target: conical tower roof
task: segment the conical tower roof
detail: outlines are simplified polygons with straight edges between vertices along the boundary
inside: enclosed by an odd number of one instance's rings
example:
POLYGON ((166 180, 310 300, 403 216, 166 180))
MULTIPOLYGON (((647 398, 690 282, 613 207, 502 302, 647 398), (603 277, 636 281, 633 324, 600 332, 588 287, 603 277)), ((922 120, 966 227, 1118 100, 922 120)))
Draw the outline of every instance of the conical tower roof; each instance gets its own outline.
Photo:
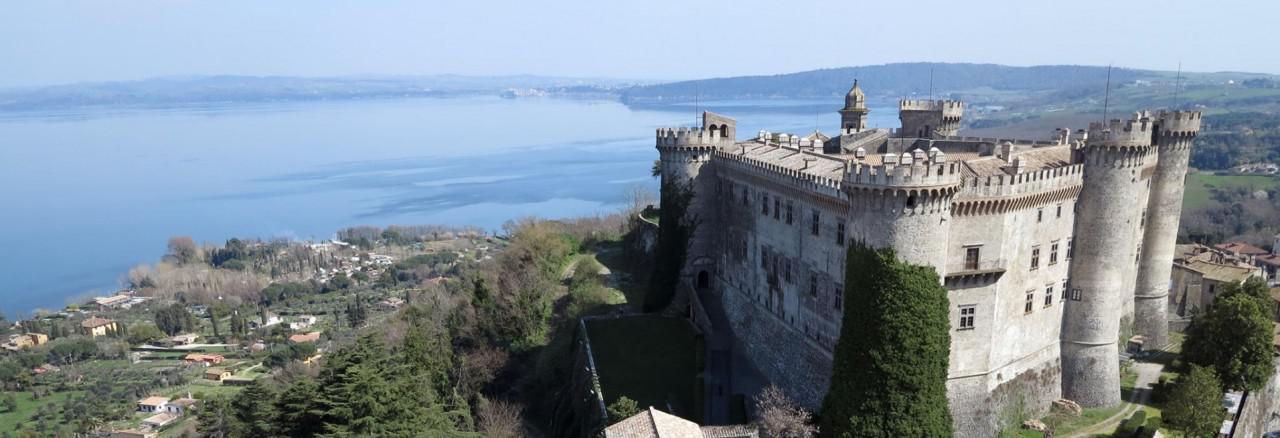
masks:
POLYGON ((846 95, 846 102, 845 109, 848 110, 865 108, 865 96, 856 78, 852 87, 846 95))

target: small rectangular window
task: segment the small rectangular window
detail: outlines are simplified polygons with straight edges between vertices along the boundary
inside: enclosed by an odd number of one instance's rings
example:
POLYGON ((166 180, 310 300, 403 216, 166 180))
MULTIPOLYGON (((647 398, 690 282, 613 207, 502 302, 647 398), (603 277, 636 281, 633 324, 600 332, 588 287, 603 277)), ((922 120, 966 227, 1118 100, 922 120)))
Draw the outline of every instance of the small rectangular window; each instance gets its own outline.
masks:
POLYGON ((961 330, 969 330, 975 328, 976 305, 963 305, 959 307, 959 313, 960 313, 958 329, 961 330))
POLYGON ((774 211, 773 212, 773 217, 776 221, 780 219, 781 209, 781 204, 780 199, 776 198, 775 197, 773 207, 774 211))
POLYGON ((1039 208, 1037 211, 1037 222, 1042 222, 1043 220, 1043 208, 1039 208))
POLYGON ((1082 290, 1079 288, 1075 288, 1071 289, 1071 299, 1074 301, 1081 301, 1082 299, 1082 290))
POLYGON ((843 246, 845 243, 845 222, 837 222, 837 229, 836 242, 839 246, 843 246))
POLYGON ((834 294, 833 307, 837 310, 842 310, 843 287, 840 283, 836 283, 834 287, 834 294))
POLYGON ((1028 290, 1026 293, 1026 297, 1024 307, 1024 314, 1032 314, 1034 307, 1034 290, 1028 290))
POLYGON ((1058 260, 1058 256, 1059 242, 1055 241, 1051 243, 1051 248, 1049 258, 1049 265, 1055 265, 1058 260))
POLYGON ((1044 307, 1051 307, 1053 303, 1054 286, 1051 284, 1046 286, 1045 291, 1044 303, 1044 307))
POLYGON ((1036 270, 1039 268, 1040 252, 1040 248, 1037 244, 1037 246, 1033 246, 1031 256, 1030 266, 1030 270, 1036 270))
POLYGON ((818 297, 818 279, 815 274, 811 274, 810 279, 810 289, 811 297, 818 297))
POLYGON ((980 265, 980 247, 975 246, 965 248, 965 270, 978 270, 980 265))
POLYGON ((767 269, 769 265, 768 254, 766 248, 762 246, 760 249, 760 254, 761 268, 767 269))
POLYGON ((1066 301, 1069 289, 1068 286, 1068 282, 1067 280, 1063 280, 1061 285, 1061 289, 1063 292, 1061 296, 1060 301, 1066 301))
POLYGON ((1140 262, 1142 251, 1142 243, 1139 243, 1135 252, 1135 262, 1133 263, 1137 264, 1140 262))
POLYGON ((793 224, 793 212, 794 210, 793 205, 789 200, 786 205, 786 212, 785 223, 789 225, 793 224))
POLYGON ((1073 256, 1074 247, 1073 246, 1073 238, 1068 237, 1067 242, 1067 246, 1066 259, 1071 260, 1073 256))
POLYGON ((790 258, 784 260, 784 278, 789 284, 792 280, 791 271, 792 266, 790 258))
POLYGON ((767 194, 763 194, 762 197, 763 200, 762 205, 762 214, 766 216, 770 215, 769 214, 769 197, 767 194))
POLYGON ((746 187, 744 187, 742 193, 742 203, 745 207, 749 205, 749 189, 746 187))
POLYGON ((812 214, 811 234, 817 237, 820 233, 820 214, 816 209, 812 214))
POLYGON ((1063 205, 1061 204, 1057 204, 1056 209, 1056 217, 1060 218, 1062 217, 1063 205))

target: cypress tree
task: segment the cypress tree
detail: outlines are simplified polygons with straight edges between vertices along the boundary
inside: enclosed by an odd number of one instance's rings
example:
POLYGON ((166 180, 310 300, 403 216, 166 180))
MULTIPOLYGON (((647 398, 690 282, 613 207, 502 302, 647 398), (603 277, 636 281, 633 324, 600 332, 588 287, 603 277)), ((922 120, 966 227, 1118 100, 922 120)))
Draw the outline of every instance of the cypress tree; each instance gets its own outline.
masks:
POLYGON ((850 246, 846 263, 843 324, 840 339, 834 352, 834 366, 830 389, 824 401, 820 431, 824 436, 855 437, 952 436, 952 423, 946 396, 946 383, 950 342, 949 333, 949 305, 946 291, 933 268, 914 265, 897 260, 893 250, 877 250, 855 241, 850 246))

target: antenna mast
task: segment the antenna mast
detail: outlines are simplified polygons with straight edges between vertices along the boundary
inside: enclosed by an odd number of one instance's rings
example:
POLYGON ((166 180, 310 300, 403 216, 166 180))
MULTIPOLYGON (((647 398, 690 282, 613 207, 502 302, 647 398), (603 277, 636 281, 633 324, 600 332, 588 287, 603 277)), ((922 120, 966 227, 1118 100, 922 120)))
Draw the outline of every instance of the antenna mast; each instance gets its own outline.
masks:
POLYGON ((934 71, 933 67, 930 68, 929 83, 929 100, 933 101, 933 75, 934 71))
POLYGON ((1103 125, 1106 126, 1109 106, 1109 96, 1111 76, 1112 65, 1110 63, 1107 70, 1106 89, 1104 97, 1104 102, 1103 125))
POLYGON ((698 110, 699 106, 699 90, 697 81, 695 80, 694 84, 695 90, 695 105, 694 107, 695 119, 694 128, 700 127, 698 110))
POLYGON ((1181 63, 1179 60, 1177 74, 1175 81, 1174 107, 1174 109, 1180 108, 1179 97, 1180 90, 1181 68, 1181 63))

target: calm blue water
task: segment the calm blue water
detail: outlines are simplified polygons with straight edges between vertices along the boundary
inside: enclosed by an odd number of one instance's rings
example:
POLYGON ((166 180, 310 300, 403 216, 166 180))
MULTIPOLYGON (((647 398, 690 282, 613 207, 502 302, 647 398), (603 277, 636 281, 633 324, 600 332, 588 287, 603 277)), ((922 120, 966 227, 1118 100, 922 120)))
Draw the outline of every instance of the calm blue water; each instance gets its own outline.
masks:
MULTIPOLYGON (((626 186, 638 183, 657 188, 648 171, 654 158, 653 133, 656 127, 691 125, 694 120, 692 107, 634 110, 616 102, 533 99, 464 98, 302 103, 153 110, 96 110, 36 113, 0 113, 0 308, 10 316, 38 307, 57 308, 89 294, 113 290, 130 266, 159 259, 169 235, 190 235, 198 241, 221 242, 230 237, 328 238, 340 227, 364 224, 469 224, 497 230, 505 220, 524 216, 565 217, 617 210, 626 186)), ((808 133, 817 125, 826 133, 836 132, 838 102, 790 102, 713 102, 701 106, 739 116, 739 137, 749 137, 759 130, 808 133)), ((873 111, 873 125, 897 125, 891 110, 873 111)))

